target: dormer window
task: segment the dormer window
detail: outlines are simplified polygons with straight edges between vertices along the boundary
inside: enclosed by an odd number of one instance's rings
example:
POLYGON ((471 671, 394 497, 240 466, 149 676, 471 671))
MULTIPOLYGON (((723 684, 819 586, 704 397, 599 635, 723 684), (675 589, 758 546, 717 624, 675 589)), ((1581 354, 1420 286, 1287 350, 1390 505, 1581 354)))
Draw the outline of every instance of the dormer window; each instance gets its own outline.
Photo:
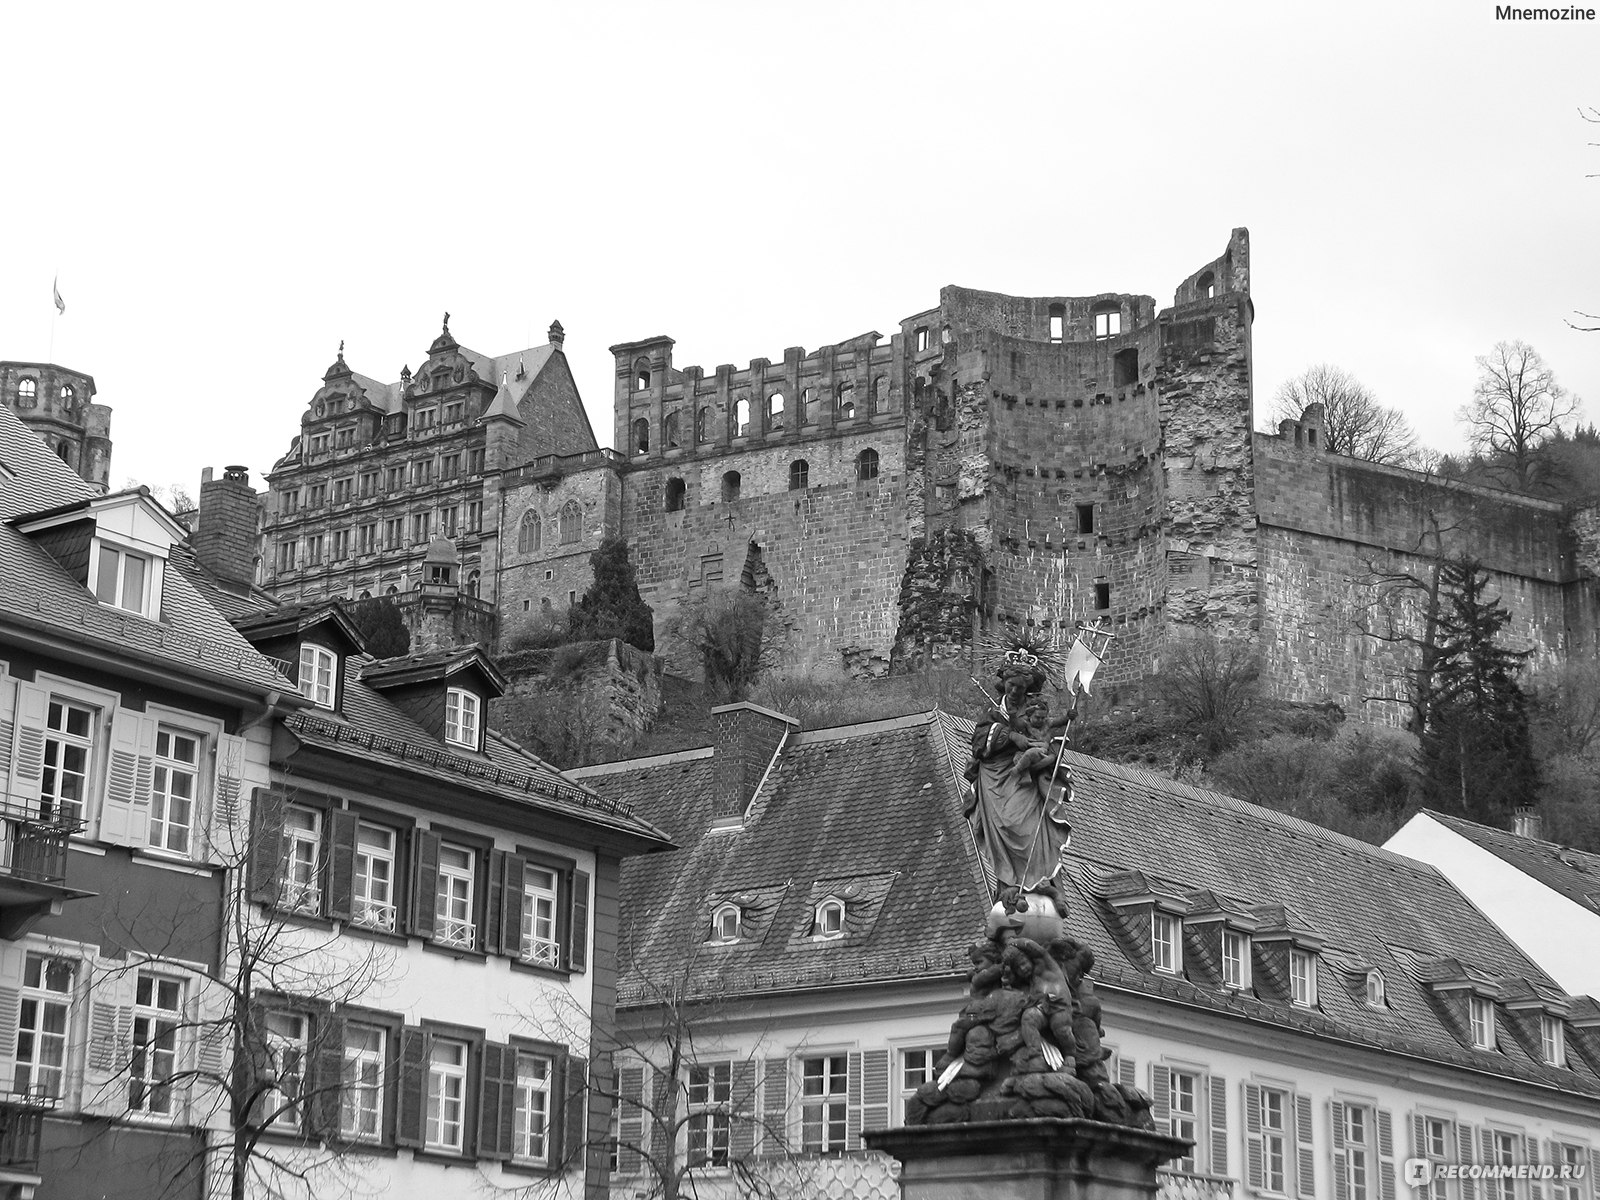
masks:
POLYGON ((1250 987, 1250 945, 1248 935, 1238 930, 1224 929, 1222 937, 1222 980, 1225 987, 1244 989, 1250 987))
POLYGON ((1384 977, 1379 970, 1374 969, 1367 971, 1365 979, 1365 1002, 1368 1007, 1376 1009, 1386 1008, 1386 986, 1384 977))
POLYGON ((1563 1068, 1566 1064, 1564 1040, 1564 1027, 1560 1018, 1547 1014, 1541 1014, 1540 1020, 1541 1042, 1541 1052, 1543 1060, 1547 1065, 1563 1068))
POLYGON ((464 748, 477 750, 479 740, 479 697, 475 694, 456 687, 447 690, 446 704, 445 737, 447 742, 464 748))
POLYGON ((300 653, 298 677, 300 693, 317 706, 330 710, 334 708, 337 656, 325 647, 311 643, 302 643, 300 653))
POLYGON ((829 940, 843 937, 844 931, 845 905, 836 898, 830 897, 823 900, 815 908, 812 936, 819 940, 829 940))
POLYGON ((1176 974, 1182 972, 1181 923, 1176 917, 1168 913, 1157 911, 1152 913, 1152 962, 1155 970, 1166 973, 1176 974))
POLYGON ((153 618, 150 601, 151 563, 146 557, 101 542, 96 562, 96 575, 93 585, 94 594, 99 602, 153 618))
POLYGON ((1475 1048, 1490 1050, 1496 1047, 1495 1032, 1494 1007, 1491 999, 1479 995, 1470 995, 1469 1000, 1469 1019, 1472 1044, 1475 1048))
POLYGON ((740 941, 742 934, 742 911, 737 904, 725 904, 718 907, 713 915, 711 941, 724 944, 740 941))
POLYGON ((1314 953, 1303 950, 1295 949, 1290 951, 1290 998, 1293 1005, 1301 1007, 1313 1007, 1317 1004, 1316 973, 1316 962, 1314 953))

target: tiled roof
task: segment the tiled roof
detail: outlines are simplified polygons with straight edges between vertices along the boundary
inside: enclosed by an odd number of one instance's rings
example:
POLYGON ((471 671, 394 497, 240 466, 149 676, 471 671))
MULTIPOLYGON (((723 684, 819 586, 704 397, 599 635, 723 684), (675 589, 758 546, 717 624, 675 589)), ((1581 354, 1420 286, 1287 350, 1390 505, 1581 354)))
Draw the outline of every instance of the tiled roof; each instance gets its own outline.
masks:
POLYGON ((676 852, 623 861, 620 1000, 638 999, 640 978, 664 979, 690 966, 702 993, 736 994, 920 976, 961 977, 969 964, 964 952, 979 929, 986 898, 941 731, 930 714, 792 735, 739 829, 712 830, 714 759, 706 749, 633 760, 572 772, 603 794, 630 803, 684 847, 676 852), (741 895, 753 913, 740 942, 708 945, 713 904, 741 895), (830 893, 846 901, 846 936, 822 943, 808 937, 814 904, 830 893))
POLYGON ((1431 810, 1425 810, 1429 817, 1501 859, 1518 870, 1590 911, 1600 912, 1600 855, 1574 849, 1540 839, 1520 835, 1431 810))
POLYGON ((169 564, 181 571, 198 594, 229 622, 234 623, 273 608, 274 602, 269 594, 253 586, 243 589, 224 583, 197 561, 190 545, 173 545, 168 560, 169 564))
POLYGON ((482 649, 475 644, 413 653, 369 662, 360 675, 364 683, 380 688, 408 684, 420 681, 446 678, 470 666, 479 670, 494 687, 497 695, 503 692, 508 685, 505 677, 482 649))
POLYGON ((207 678, 222 684, 265 692, 294 689, 202 596, 181 568, 166 572, 160 623, 99 604, 47 551, 7 523, 12 518, 94 499, 94 490, 68 468, 8 408, 0 407, 0 544, 0 619, 103 648, 110 655, 125 655, 168 668, 183 676, 207 678))

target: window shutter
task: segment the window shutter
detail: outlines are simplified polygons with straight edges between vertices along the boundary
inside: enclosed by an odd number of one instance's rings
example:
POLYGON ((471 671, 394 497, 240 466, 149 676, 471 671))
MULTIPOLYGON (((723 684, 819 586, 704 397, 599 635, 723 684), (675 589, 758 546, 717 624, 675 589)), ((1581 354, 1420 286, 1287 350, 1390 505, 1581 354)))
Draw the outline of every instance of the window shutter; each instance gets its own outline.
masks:
POLYGON ((511 1047, 487 1042, 482 1048, 478 1113, 478 1153, 480 1157, 495 1159, 509 1157, 512 1148, 510 1136, 502 1136, 502 1118, 505 1109, 514 1107, 515 1091, 516 1051, 511 1047))
POLYGON ((560 1161, 566 1169, 584 1170, 586 1157, 585 1126, 587 1091, 587 1059, 583 1056, 570 1054, 565 1057, 563 1075, 564 1094, 562 1100, 560 1161))
POLYGON ((504 851, 490 850, 485 877, 485 913, 482 946, 487 951, 492 952, 501 946, 502 914, 505 899, 504 882, 504 851))
POLYGON ((250 898, 259 903, 274 905, 280 901, 282 887, 283 834, 286 803, 284 794, 274 789, 256 788, 252 795, 250 866, 250 898))
POLYGON ((847 1137, 846 1146, 852 1150, 862 1149, 860 1137, 862 1125, 862 1057, 860 1052, 852 1052, 847 1055, 847 1137))
POLYGON ((1262 1133, 1261 1092, 1259 1086, 1247 1082, 1242 1085, 1245 1120, 1245 1144, 1247 1167, 1247 1187, 1260 1192, 1263 1187, 1263 1169, 1264 1151, 1262 1133))
POLYGON ((241 737, 224 733, 217 737, 215 747, 215 762, 210 797, 205 809, 201 827, 205 832, 204 856, 209 860, 231 860, 239 847, 238 827, 246 754, 246 740, 241 737))
MULTIPOLYGON (((730 1137, 730 1157, 733 1163, 747 1162, 754 1153, 756 1122, 754 1118, 757 1107, 756 1082, 756 1064, 754 1060, 745 1059, 735 1062, 732 1069, 730 1137)), ((870 1082, 870 1065, 867 1075, 870 1082)))
POLYGON ((1378 1152, 1379 1190, 1380 1200, 1396 1200, 1395 1157, 1392 1114, 1388 1110, 1379 1109, 1376 1113, 1378 1152))
POLYGON ((1119 1054, 1117 1061, 1119 1083, 1127 1087, 1136 1087, 1136 1064, 1134 1059, 1119 1054))
POLYGON ((1209 1106, 1210 1158, 1209 1169, 1212 1174, 1226 1176, 1228 1172, 1227 1104, 1225 1078, 1213 1075, 1208 1079, 1209 1106))
POLYGON ((568 965, 573 972, 582 972, 587 970, 589 944, 590 878, 588 873, 575 871, 572 876, 571 925, 569 942, 568 965))
POLYGON ((1349 1200, 1348 1156, 1345 1132, 1345 1105, 1338 1101, 1330 1100, 1328 1104, 1332 1141, 1331 1156, 1334 1200, 1349 1200))
MULTIPOLYGON (((1480 1161, 1487 1165, 1495 1162, 1494 1132, 1488 1127, 1481 1127, 1479 1131, 1482 1149, 1480 1161)), ((1492 1193, 1493 1189, 1485 1188, 1486 1192, 1492 1193)))
POLYGON ((1152 1105, 1151 1113, 1158 1131, 1164 1131, 1170 1128, 1170 1070, 1166 1065, 1151 1063, 1152 1105))
POLYGON ((1296 1172, 1296 1182, 1297 1194, 1302 1197, 1314 1197, 1314 1153, 1312 1119, 1312 1106, 1310 1096, 1297 1093, 1294 1098, 1296 1120, 1295 1139, 1297 1153, 1296 1172))
POLYGON ((0 1094, 13 1090, 17 1030, 20 1016, 21 991, 26 953, 22 947, 13 942, 0 942, 0 1094))
MULTIPOLYGON (((1456 1128, 1457 1162, 1469 1161, 1475 1154, 1475 1144, 1471 1126, 1465 1123, 1457 1123, 1456 1128)), ((1460 1178, 1461 1200, 1476 1200, 1476 1181, 1464 1176, 1460 1178)))
POLYGON ((644 1080, 643 1068, 639 1066, 625 1066, 618 1069, 618 1126, 619 1130, 618 1175, 637 1175, 642 1166, 641 1148, 643 1143, 644 1125, 642 1103, 644 1080))
POLYGON ((328 889, 328 916, 338 920, 348 920, 352 917, 355 861, 358 819, 355 813, 342 809, 334 809, 329 812, 328 889))
POLYGON ((312 1033, 314 1039, 308 1050, 309 1061, 305 1066, 311 1097, 308 1106, 311 1110, 307 1115, 312 1129, 328 1140, 336 1140, 340 1133, 340 1127, 346 1024, 342 1017, 332 1012, 317 1013, 312 1033))
POLYGON ((890 1122, 889 1111, 889 1052, 885 1050, 870 1050, 863 1053, 862 1082, 862 1128, 869 1130, 887 1128, 890 1122))
POLYGON ((118 707, 112 722, 104 801, 101 814, 100 836, 103 840, 126 846, 141 847, 147 845, 157 723, 153 717, 118 707))
POLYGON ((396 1142, 401 1146, 420 1147, 424 1143, 428 1067, 431 1038, 425 1030, 405 1026, 400 1032, 398 1066, 398 1103, 396 1142))
POLYGON ((1414 1157, 1423 1158, 1428 1156, 1428 1150, 1426 1142, 1426 1127, 1424 1115, 1414 1112, 1412 1116, 1412 1128, 1414 1157))
POLYGON ((788 1058, 774 1057, 765 1060, 763 1078, 763 1128, 762 1153, 772 1156, 782 1155, 787 1150, 788 1070, 788 1058))
POLYGON ((125 964, 102 961, 95 965, 90 991, 89 1042, 86 1054, 83 1105, 85 1111, 107 1116, 122 1116, 127 1110, 127 1089, 123 1073, 128 1066, 132 1050, 132 976, 125 964))
MULTIPOLYGON (((1525 1139, 1525 1160, 1528 1165, 1536 1168, 1540 1163, 1539 1144, 1536 1136, 1528 1135, 1525 1139)), ((1544 1200, 1545 1190, 1544 1183, 1536 1177, 1536 1172, 1530 1174, 1529 1192, 1531 1200, 1544 1200)))
POLYGON ((0 662, 0 799, 9 795, 11 770, 15 736, 15 705, 17 689, 15 682, 7 677, 6 665, 0 662))
POLYGON ((525 886, 525 860, 518 855, 507 853, 502 860, 502 873, 503 903, 500 947, 506 955, 517 959, 522 953, 522 938, 523 898, 525 886))
POLYGON ((436 911, 438 900, 438 864, 442 839, 439 834, 419 829, 414 836, 414 864, 411 895, 411 933, 424 938, 433 938, 436 928, 436 911))
POLYGON ((10 794, 14 803, 36 808, 40 798, 49 697, 49 690, 30 684, 20 682, 14 723, 15 729, 10 794))

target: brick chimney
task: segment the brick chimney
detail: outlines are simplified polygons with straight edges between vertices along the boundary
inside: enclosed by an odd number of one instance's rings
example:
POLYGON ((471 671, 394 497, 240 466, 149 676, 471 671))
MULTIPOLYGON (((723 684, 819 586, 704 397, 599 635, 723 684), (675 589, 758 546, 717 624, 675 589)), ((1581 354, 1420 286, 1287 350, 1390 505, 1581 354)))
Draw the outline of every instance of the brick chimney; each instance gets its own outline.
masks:
POLYGON ((1542 823, 1542 818, 1532 807, 1519 807, 1514 812, 1514 825, 1513 832, 1517 836, 1534 840, 1543 840, 1542 823))
POLYGON ((250 485, 248 472, 244 466, 227 466, 221 479, 213 479, 210 467, 203 472, 199 499, 198 526, 191 541, 198 562, 223 582, 242 587, 254 585, 259 558, 260 505, 257 491, 250 485))
POLYGON ((741 819, 785 736, 799 726, 795 719, 749 702, 740 702, 711 709, 716 731, 714 746, 715 790, 713 821, 725 824, 735 824, 741 819))

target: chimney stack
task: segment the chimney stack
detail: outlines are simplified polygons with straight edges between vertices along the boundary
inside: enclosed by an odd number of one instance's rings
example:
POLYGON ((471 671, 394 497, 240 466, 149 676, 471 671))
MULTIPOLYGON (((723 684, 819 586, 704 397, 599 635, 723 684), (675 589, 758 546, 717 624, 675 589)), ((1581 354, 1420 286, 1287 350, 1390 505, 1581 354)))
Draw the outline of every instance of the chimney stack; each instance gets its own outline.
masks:
POLYGON ((1532 807, 1519 807, 1514 812, 1514 832, 1516 836, 1537 840, 1543 840, 1542 823, 1542 817, 1532 807))
POLYGON ((244 588, 254 586, 259 557, 261 511, 258 494, 250 484, 248 472, 244 466, 225 466, 221 480, 214 478, 209 468, 203 472, 199 498, 198 526, 192 538, 193 551, 198 562, 222 582, 244 588))
POLYGON ((799 727, 795 719, 749 702, 740 702, 711 709, 716 731, 714 744, 715 788, 713 821, 725 826, 739 823, 786 735, 799 727))

